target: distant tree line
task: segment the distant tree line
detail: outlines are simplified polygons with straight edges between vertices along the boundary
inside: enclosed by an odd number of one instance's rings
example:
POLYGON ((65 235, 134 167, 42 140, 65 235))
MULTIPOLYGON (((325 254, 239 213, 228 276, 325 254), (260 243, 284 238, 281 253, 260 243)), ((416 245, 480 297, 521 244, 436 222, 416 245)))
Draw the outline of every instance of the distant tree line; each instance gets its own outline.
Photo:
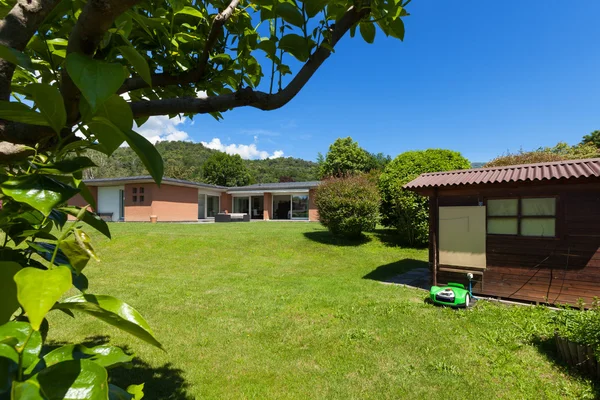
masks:
MULTIPOLYGON (((223 163, 223 170, 227 170, 229 174, 229 183, 267 183, 283 181, 310 181, 319 179, 318 165, 314 162, 289 157, 261 160, 242 160, 240 156, 228 155, 219 151, 206 148, 200 143, 172 141, 156 143, 156 147, 163 158, 164 162, 165 177, 210 183, 223 182, 223 178, 218 178, 219 173, 213 162, 210 168, 204 168, 207 161, 212 157, 217 164, 223 163), (230 169, 233 164, 236 168, 230 169), (234 170, 236 175, 231 175, 234 170)), ((98 167, 87 170, 85 178, 104 178, 147 175, 147 170, 133 151, 127 147, 121 147, 116 150, 110 158, 101 153, 90 150, 87 155, 91 158, 98 167)))

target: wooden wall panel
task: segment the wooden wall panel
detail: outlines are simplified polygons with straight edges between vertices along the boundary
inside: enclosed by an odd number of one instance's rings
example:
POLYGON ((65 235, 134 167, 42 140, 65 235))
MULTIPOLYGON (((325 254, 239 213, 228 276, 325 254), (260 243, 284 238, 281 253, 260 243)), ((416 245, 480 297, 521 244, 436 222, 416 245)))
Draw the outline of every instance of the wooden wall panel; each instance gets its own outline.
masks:
MULTIPOLYGON (((486 243, 487 251, 487 267, 482 278, 474 285, 474 292, 481 295, 519 300, 553 303, 565 303, 576 304, 581 297, 588 305, 596 295, 600 297, 600 181, 594 180, 588 183, 579 182, 573 185, 563 182, 551 184, 546 182, 542 184, 530 183, 518 185, 487 185, 483 187, 469 187, 439 190, 439 206, 473 206, 489 197, 532 196, 559 195, 559 207, 557 211, 557 224, 558 238, 531 238, 488 235, 486 243)), ((440 272, 437 276, 439 283, 455 282, 466 283, 465 273, 440 272)))

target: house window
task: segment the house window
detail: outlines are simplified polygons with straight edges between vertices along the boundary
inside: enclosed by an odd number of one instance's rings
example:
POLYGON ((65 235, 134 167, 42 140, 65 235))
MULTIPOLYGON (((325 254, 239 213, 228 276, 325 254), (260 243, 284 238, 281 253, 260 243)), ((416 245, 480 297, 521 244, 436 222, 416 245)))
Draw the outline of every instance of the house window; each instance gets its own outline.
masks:
POLYGON ((140 187, 139 189, 139 193, 142 194, 144 194, 144 187, 140 187))
POLYGON ((497 235, 513 235, 535 237, 556 237, 556 198, 552 197, 550 198, 523 198, 501 199, 489 199, 487 202, 487 233, 497 235))
POLYGON ((144 195, 141 195, 139 196, 140 202, 144 202, 144 195))
POLYGON ((137 202, 137 197, 138 196, 134 195, 132 197, 133 202, 137 202))
POLYGON ((133 194, 137 194, 137 188, 133 187, 135 188, 132 188, 132 192, 133 194))

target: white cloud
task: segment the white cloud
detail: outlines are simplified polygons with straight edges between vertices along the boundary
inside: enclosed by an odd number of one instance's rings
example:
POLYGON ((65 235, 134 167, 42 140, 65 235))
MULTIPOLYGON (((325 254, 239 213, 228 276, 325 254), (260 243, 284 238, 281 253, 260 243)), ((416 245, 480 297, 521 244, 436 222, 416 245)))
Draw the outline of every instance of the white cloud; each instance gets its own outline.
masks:
POLYGON ((209 142, 201 142, 204 146, 208 148, 225 152, 229 154, 238 154, 244 159, 263 159, 283 157, 284 153, 282 150, 277 150, 270 154, 266 151, 258 149, 255 143, 249 145, 241 144, 223 144, 219 138, 214 138, 209 142))
POLYGON ((190 141, 191 139, 188 133, 177 128, 177 126, 185 124, 185 119, 181 119, 177 117, 169 119, 168 116, 152 116, 139 128, 136 131, 154 144, 160 141, 190 141))

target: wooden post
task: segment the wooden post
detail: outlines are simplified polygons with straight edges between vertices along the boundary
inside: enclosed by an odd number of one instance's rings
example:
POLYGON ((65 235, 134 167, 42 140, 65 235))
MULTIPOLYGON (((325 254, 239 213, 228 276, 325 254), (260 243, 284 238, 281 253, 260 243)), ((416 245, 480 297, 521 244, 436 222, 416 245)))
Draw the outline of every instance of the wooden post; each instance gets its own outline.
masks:
POLYGON ((433 194, 430 198, 429 203, 429 212, 430 216, 429 223, 431 258, 432 264, 431 268, 432 272, 432 277, 433 285, 436 286, 437 284, 437 275, 439 258, 438 239, 438 235, 439 231, 438 226, 438 191, 435 187, 433 194))

